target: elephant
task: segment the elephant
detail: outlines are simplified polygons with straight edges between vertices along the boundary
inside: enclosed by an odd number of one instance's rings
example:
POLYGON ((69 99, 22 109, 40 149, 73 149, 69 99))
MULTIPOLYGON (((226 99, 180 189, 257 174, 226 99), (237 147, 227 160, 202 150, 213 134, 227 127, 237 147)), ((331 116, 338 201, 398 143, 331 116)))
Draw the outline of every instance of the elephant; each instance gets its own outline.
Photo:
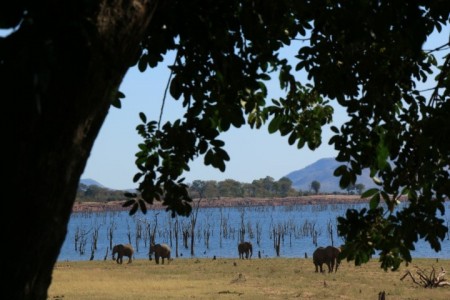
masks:
POLYGON ((164 259, 167 258, 169 263, 171 259, 171 249, 169 245, 163 243, 161 244, 157 244, 151 243, 149 251, 149 260, 152 260, 152 254, 156 255, 155 256, 155 260, 156 264, 159 264, 159 259, 161 256, 162 260, 162 264, 164 264, 164 259))
POLYGON ((251 258, 253 249, 252 244, 249 242, 243 242, 238 245, 239 258, 242 259, 244 259, 244 255, 245 253, 245 258, 247 259, 251 258))
POLYGON ((114 246, 112 252, 112 259, 115 260, 115 255, 117 252, 117 258, 116 260, 118 264, 122 264, 123 260, 123 256, 127 256, 129 258, 128 263, 131 263, 132 261, 132 257, 134 253, 134 250, 131 244, 118 244, 114 246))
POLYGON ((331 273, 334 271, 337 272, 338 267, 340 263, 339 256, 340 252, 341 252, 340 248, 337 248, 332 246, 331 246, 324 247, 320 247, 315 250, 313 254, 313 262, 315 266, 315 272, 318 272, 319 266, 321 274, 323 272, 322 265, 325 264, 328 266, 328 272, 331 273))
POLYGON ((324 249, 326 249, 328 256, 329 257, 331 258, 331 272, 337 272, 338 268, 340 264, 340 258, 339 256, 341 252, 341 248, 340 247, 328 246, 324 249))

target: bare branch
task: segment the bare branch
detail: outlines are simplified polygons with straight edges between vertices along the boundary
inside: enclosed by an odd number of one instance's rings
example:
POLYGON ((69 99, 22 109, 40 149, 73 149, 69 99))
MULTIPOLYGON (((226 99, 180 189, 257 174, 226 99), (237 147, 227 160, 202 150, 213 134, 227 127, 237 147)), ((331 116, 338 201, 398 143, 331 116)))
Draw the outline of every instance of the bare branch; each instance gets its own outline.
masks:
POLYGON ((433 288, 437 287, 450 286, 450 282, 445 280, 444 276, 445 276, 446 272, 442 266, 440 271, 436 277, 436 271, 433 266, 429 275, 422 269, 416 266, 417 270, 416 273, 418 276, 418 278, 414 277, 411 271, 407 270, 404 275, 399 280, 403 281, 405 277, 409 276, 415 284, 419 285, 425 288, 433 288))

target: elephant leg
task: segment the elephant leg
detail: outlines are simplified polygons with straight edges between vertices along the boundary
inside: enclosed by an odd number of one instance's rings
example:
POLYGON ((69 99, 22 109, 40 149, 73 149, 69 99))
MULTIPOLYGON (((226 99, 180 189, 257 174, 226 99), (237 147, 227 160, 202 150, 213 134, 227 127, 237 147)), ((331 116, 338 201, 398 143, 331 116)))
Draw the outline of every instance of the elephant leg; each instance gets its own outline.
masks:
POLYGON ((156 265, 157 264, 159 264, 159 256, 155 256, 156 265))
POLYGON ((164 264, 164 257, 162 257, 162 264, 164 264))
POLYGON ((338 267, 339 263, 336 257, 333 262, 332 271, 337 272, 338 267))
POLYGON ((338 269, 338 268, 340 264, 340 260, 338 259, 336 259, 335 270, 336 273, 338 269))

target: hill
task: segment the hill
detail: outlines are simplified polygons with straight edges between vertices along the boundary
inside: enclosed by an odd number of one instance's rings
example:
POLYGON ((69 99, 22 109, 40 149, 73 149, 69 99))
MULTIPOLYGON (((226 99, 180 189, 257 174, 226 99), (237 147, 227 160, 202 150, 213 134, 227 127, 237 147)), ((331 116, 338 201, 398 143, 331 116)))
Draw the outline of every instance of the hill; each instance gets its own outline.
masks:
POLYGON ((96 186, 104 188, 106 187, 93 179, 89 179, 89 178, 87 179, 80 179, 80 184, 84 184, 86 186, 96 186))
MULTIPOLYGON (((323 158, 310 165, 306 166, 305 168, 294 171, 285 176, 293 182, 292 186, 298 190, 309 191, 310 189, 311 182, 316 181, 320 182, 320 192, 326 193, 343 192, 343 191, 339 186, 339 178, 334 176, 333 173, 336 168, 342 164, 333 158, 323 158)), ((357 178, 357 183, 364 184, 366 190, 370 188, 377 187, 369 175, 370 173, 368 169, 362 171, 362 175, 357 178)))

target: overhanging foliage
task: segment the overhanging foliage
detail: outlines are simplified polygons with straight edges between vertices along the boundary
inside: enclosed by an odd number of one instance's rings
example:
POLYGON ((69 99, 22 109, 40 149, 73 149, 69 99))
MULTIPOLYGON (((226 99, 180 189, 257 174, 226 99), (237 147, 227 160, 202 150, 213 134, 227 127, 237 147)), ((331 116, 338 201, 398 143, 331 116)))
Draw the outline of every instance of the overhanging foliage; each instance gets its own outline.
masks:
MULTIPOLYGON (((175 214, 188 215, 191 209, 182 174, 189 169, 189 161, 203 155, 205 163, 223 171, 229 158, 219 133, 248 124, 256 129, 268 122, 269 132, 286 136, 289 144, 302 148, 306 145, 313 150, 320 146, 323 126, 332 122, 332 100, 346 109, 350 120, 339 128, 331 127, 335 134, 329 141, 339 153, 337 159, 343 164, 335 172, 343 189, 353 184, 363 168, 370 168, 371 174, 379 180, 379 190, 372 191, 370 208, 358 212, 351 210, 339 220, 339 231, 346 241, 344 255, 358 264, 365 262, 378 250, 383 268, 397 268, 402 260, 411 261, 410 252, 419 238, 424 238, 437 252, 448 229, 443 223, 444 203, 450 192, 449 168, 450 146, 447 140, 450 135, 450 72, 449 37, 443 33, 442 45, 435 49, 423 49, 424 42, 434 32, 448 32, 450 9, 447 0, 423 1, 255 1, 236 0, 156 1, 70 1, 57 7, 47 1, 36 3, 24 1, 6 1, 0 8, 0 28, 17 28, 10 37, 0 39, 0 77, 7 82, 14 78, 25 83, 11 99, 20 99, 26 107, 21 117, 26 128, 34 134, 42 103, 50 112, 48 122, 42 121, 43 135, 58 146, 71 146, 67 159, 78 159, 69 175, 55 167, 54 177, 69 179, 66 199, 74 199, 77 177, 81 171, 104 113, 104 103, 94 102, 108 90, 112 104, 119 107, 123 95, 108 85, 116 85, 128 65, 138 29, 147 29, 134 62, 143 71, 160 63, 168 51, 176 51, 176 60, 170 67, 173 75, 170 85, 171 96, 181 102, 187 111, 180 119, 162 124, 141 114, 142 123, 136 127, 143 139, 135 160, 140 172, 135 177, 143 200, 149 203, 159 199, 175 214), (114 83, 103 83, 87 106, 96 114, 61 118, 61 133, 55 140, 45 134, 56 116, 64 114, 56 95, 61 95, 56 79, 75 57, 79 63, 71 68, 72 80, 60 81, 75 91, 70 82, 76 79, 103 79, 114 74, 114 83), (278 52, 296 39, 306 40, 298 46, 297 62, 286 61, 278 52), (285 96, 268 101, 267 81, 277 77, 285 96), (154 16, 126 27, 137 8, 154 16), (421 89, 419 83, 434 77, 436 83, 429 94, 421 89), (397 200, 402 195, 409 197, 409 205, 399 208, 397 200), (298 80, 298 71, 306 71, 311 84, 298 80), (56 144, 60 137, 69 136, 65 128, 74 136, 67 143, 56 144), (113 57, 110 45, 122 51, 122 57, 113 57), (89 66, 103 67, 102 74, 90 77, 96 71, 89 66), (76 131, 78 125, 94 121, 95 125, 78 128, 84 135, 76 131), (437 61, 436 52, 444 58, 437 61), (93 64, 101 58, 102 64, 93 64), (134 4, 136 9, 126 10, 134 4)), ((36 156, 26 155, 17 170, 42 170, 39 163, 49 166, 40 155, 45 149, 36 156)), ((25 140, 20 149, 33 149, 40 141, 25 140)), ((18 182, 25 176, 21 174, 14 178, 18 182)))
POLYGON ((332 121, 333 110, 329 101, 336 101, 347 110, 350 120, 339 128, 331 127, 335 134, 329 141, 339 153, 337 159, 344 164, 335 170, 342 188, 353 185, 363 169, 368 167, 381 188, 371 191, 370 208, 359 212, 350 210, 345 217, 339 218, 339 232, 346 241, 344 256, 358 264, 366 262, 378 250, 382 267, 396 269, 402 260, 410 261, 415 242, 420 238, 425 238, 436 251, 441 250, 439 241, 443 239, 448 229, 438 215, 444 213, 443 203, 450 193, 449 172, 450 149, 445 137, 450 135, 448 118, 450 114, 449 91, 450 57, 448 53, 449 41, 444 39, 439 49, 424 50, 423 44, 433 31, 441 31, 443 26, 449 26, 449 6, 443 1, 397 1, 315 1, 311 3, 304 1, 201 1, 201 6, 171 0, 163 6, 164 12, 185 11, 185 15, 161 13, 149 29, 147 38, 142 44, 142 54, 138 62, 141 70, 157 65, 169 49, 177 52, 176 62, 170 67, 173 74, 170 89, 171 96, 182 102, 187 111, 182 119, 162 125, 142 118, 143 124, 137 127, 144 140, 137 155, 137 164, 141 171, 136 176, 144 199, 150 203, 155 199, 163 199, 169 209, 180 214, 190 213, 182 173, 189 169, 188 162, 203 154, 205 163, 223 171, 229 158, 218 136, 232 126, 238 128, 247 123, 257 128, 268 121, 269 132, 287 136, 288 143, 301 148, 306 145, 313 150, 320 146, 322 127, 332 121), (296 64, 279 57, 279 50, 296 39, 306 40, 298 49, 296 64), (266 82, 275 75, 286 95, 268 104, 266 82), (418 83, 427 81, 435 68, 439 69, 431 96, 421 90, 418 83), (298 71, 306 71, 313 84, 298 81, 298 71), (410 199, 409 206, 398 208, 398 198, 403 195, 410 199), (439 64, 433 54, 444 51, 444 60, 439 64))

